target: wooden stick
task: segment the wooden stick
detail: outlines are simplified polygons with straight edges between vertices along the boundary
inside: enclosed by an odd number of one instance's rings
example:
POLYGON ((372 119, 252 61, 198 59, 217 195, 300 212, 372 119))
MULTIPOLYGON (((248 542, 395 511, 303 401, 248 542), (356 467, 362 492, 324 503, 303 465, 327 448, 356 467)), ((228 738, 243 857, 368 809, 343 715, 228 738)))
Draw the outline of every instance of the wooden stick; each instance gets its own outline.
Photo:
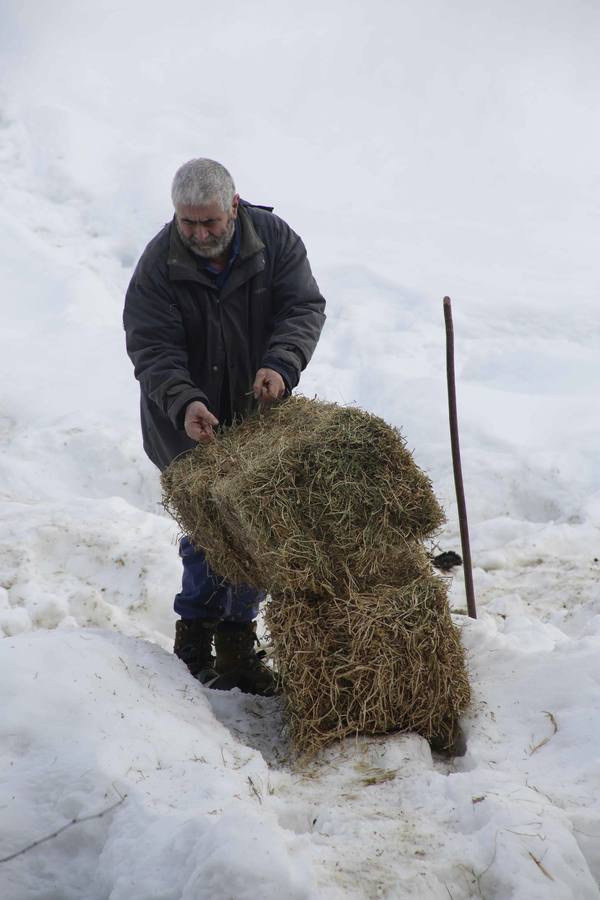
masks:
POLYGON ((461 465, 456 398, 456 391, 454 361, 454 339, 451 304, 450 298, 446 296, 443 300, 444 315, 446 331, 446 351, 449 415, 452 454, 455 486, 457 500, 466 594, 468 615, 472 618, 477 619, 473 580, 467 516, 461 465))

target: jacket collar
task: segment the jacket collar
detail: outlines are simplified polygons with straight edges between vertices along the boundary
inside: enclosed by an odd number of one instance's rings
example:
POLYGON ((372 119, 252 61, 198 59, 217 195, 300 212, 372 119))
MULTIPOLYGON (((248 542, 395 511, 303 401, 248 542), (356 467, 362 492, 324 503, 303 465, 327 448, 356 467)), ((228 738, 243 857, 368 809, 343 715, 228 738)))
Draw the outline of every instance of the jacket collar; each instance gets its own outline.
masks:
POLYGON ((258 235, 255 229, 249 214, 247 211, 245 201, 241 201, 238 210, 238 215, 240 219, 241 231, 240 259, 245 259, 265 249, 265 245, 258 235))

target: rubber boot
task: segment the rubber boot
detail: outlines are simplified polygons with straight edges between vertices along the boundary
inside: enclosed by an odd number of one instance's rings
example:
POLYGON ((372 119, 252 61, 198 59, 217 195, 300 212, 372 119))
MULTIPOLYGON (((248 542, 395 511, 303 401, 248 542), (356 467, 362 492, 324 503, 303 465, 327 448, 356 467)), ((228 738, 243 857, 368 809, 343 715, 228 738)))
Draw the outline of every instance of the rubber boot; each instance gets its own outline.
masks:
POLYGON ((176 622, 174 654, 186 664, 191 674, 203 684, 209 683, 218 677, 217 673, 214 668, 214 658, 212 654, 212 645, 216 622, 199 619, 181 619, 176 622))
POLYGON ((215 643, 216 657, 215 668, 220 677, 211 686, 227 689, 237 687, 243 692, 270 697, 277 693, 276 682, 272 670, 262 661, 265 655, 264 651, 256 652, 255 646, 258 642, 255 623, 220 622, 215 631, 215 643))

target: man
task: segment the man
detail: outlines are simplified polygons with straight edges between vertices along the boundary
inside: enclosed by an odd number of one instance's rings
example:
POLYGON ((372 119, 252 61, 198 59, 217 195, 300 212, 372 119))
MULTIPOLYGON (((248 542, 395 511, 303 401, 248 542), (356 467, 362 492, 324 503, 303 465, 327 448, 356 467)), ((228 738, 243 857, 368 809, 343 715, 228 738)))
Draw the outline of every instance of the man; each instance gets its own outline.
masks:
MULTIPOLYGON (((268 208, 254 206, 240 199, 228 170, 211 159, 194 159, 182 165, 172 183, 173 218, 147 246, 136 268, 126 295, 124 314, 127 347, 141 390, 141 416, 144 450, 161 471, 179 454, 200 443, 216 439, 216 429, 250 413, 257 405, 276 401, 292 391, 311 357, 324 323, 324 300, 313 277, 301 239, 268 208)), ((264 593, 249 587, 234 587, 212 572, 201 550, 184 537, 179 544, 183 567, 182 591, 174 599, 178 616, 174 650, 197 679, 215 688, 226 689, 236 686, 246 692, 270 695, 274 691, 273 676, 256 651, 255 619, 264 593), (216 659, 212 654, 213 637, 216 659)))

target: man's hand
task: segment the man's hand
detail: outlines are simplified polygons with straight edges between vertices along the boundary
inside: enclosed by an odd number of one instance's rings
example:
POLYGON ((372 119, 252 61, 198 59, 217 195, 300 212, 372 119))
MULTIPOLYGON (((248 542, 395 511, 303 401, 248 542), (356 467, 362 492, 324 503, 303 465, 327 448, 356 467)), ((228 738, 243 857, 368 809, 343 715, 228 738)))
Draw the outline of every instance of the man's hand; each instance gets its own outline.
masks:
POLYGON ((215 439, 214 427, 218 425, 218 420, 208 409, 205 404, 200 401, 192 401, 186 408, 184 424, 184 428, 187 435, 193 440, 204 443, 210 442, 215 439))
POLYGON ((284 381, 281 375, 277 372, 268 368, 262 368, 258 370, 253 387, 254 396, 262 405, 266 405, 280 399, 285 395, 286 389, 284 381))

